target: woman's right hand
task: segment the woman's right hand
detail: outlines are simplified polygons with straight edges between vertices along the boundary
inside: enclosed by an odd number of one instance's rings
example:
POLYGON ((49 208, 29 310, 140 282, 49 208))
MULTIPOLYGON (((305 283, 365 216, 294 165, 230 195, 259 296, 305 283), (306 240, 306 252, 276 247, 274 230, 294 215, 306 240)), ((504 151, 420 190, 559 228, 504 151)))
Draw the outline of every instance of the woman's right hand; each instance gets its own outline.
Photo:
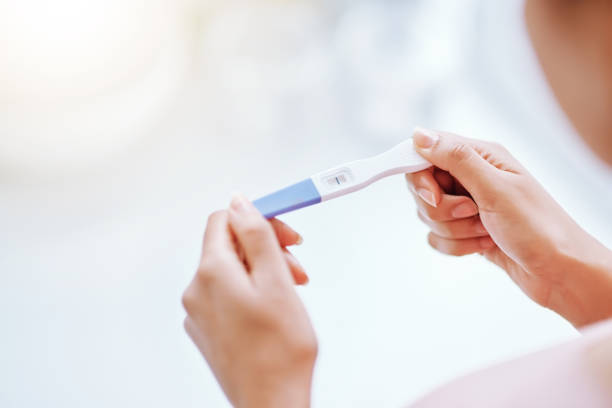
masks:
POLYGON ((539 304, 554 310, 577 327, 612 316, 612 253, 578 226, 530 174, 502 147, 496 144, 470 139, 447 133, 418 129, 414 136, 415 149, 436 167, 405 176, 419 208, 419 216, 431 229, 428 243, 441 252, 452 255, 479 253, 505 270, 513 281, 531 298, 539 304))

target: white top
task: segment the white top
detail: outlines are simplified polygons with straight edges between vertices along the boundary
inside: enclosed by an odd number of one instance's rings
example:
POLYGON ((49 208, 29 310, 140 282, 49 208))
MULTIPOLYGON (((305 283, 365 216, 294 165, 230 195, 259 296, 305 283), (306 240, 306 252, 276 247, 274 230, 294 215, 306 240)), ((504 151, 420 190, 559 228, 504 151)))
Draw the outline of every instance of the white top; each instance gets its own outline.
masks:
POLYGON ((432 165, 415 151, 412 138, 409 139, 378 155, 344 164, 314 175, 311 178, 321 197, 321 201, 325 201, 360 190, 385 177, 398 174, 417 172, 428 168, 432 165))

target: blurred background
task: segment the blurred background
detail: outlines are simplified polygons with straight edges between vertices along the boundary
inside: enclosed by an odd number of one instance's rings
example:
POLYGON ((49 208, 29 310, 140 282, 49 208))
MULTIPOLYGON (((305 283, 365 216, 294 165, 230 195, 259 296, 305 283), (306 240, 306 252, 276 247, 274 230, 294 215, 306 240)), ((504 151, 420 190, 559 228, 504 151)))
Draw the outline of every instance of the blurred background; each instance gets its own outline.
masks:
MULTIPOLYGON (((0 407, 224 407, 229 406, 203 360, 183 331, 180 297, 196 268, 207 214, 228 204, 232 192, 241 191, 253 198, 342 162, 378 153, 409 136, 416 124, 504 143, 585 228, 610 247, 612 231, 598 220, 612 210, 612 197, 596 161, 581 146, 548 89, 526 37, 520 1, 492 2, 481 0, 275 0, 0 0, 0 407)), ((575 330, 558 316, 531 303, 502 272, 478 257, 446 258, 427 247, 426 234, 402 178, 394 176, 354 195, 281 217, 303 235, 306 243, 294 252, 311 275, 311 284, 299 290, 311 316, 321 344, 313 393, 315 407, 398 406, 407 403, 458 375, 577 336, 575 330)))

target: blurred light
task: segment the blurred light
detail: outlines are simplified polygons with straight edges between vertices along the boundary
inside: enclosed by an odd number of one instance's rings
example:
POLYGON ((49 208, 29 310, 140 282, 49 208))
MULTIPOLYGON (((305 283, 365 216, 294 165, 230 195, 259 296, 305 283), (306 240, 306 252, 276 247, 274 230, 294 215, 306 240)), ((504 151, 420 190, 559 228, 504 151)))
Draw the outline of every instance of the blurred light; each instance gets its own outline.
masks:
POLYGON ((133 0, 58 0, 53 2, 42 0, 0 0, 0 162, 3 166, 27 168, 83 163, 113 150, 138 134, 138 130, 175 87, 182 74, 186 58, 185 29, 181 19, 182 1, 160 0, 139 1, 133 0))

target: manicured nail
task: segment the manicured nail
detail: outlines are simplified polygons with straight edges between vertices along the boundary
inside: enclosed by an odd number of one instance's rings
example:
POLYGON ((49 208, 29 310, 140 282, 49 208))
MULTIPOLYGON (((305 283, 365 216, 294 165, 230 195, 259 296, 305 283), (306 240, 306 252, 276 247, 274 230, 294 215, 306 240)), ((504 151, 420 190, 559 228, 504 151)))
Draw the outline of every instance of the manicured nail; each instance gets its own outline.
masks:
POLYGON ((414 129, 413 136, 413 140, 416 147, 423 149, 427 149, 433 147, 439 139, 439 135, 434 131, 418 127, 414 129))
POLYGON ((255 210, 255 208, 251 202, 247 198, 241 194, 235 194, 230 204, 230 208, 238 213, 247 213, 251 212, 255 210))
POLYGON ((303 267, 301 265, 295 256, 289 252, 286 252, 286 257, 288 261, 292 266, 292 267, 301 271, 304 276, 305 280, 305 282, 301 284, 304 285, 308 284, 309 280, 309 278, 304 271, 303 267))
POLYGON ((418 190, 417 188, 417 193, 421 199, 422 199, 430 205, 430 206, 437 207, 437 204, 433 193, 430 191, 424 188, 419 188, 418 190))
POLYGON ((478 208, 474 203, 470 202, 466 202, 461 204, 456 207, 451 211, 451 215, 455 218, 466 218, 478 214, 478 208))

